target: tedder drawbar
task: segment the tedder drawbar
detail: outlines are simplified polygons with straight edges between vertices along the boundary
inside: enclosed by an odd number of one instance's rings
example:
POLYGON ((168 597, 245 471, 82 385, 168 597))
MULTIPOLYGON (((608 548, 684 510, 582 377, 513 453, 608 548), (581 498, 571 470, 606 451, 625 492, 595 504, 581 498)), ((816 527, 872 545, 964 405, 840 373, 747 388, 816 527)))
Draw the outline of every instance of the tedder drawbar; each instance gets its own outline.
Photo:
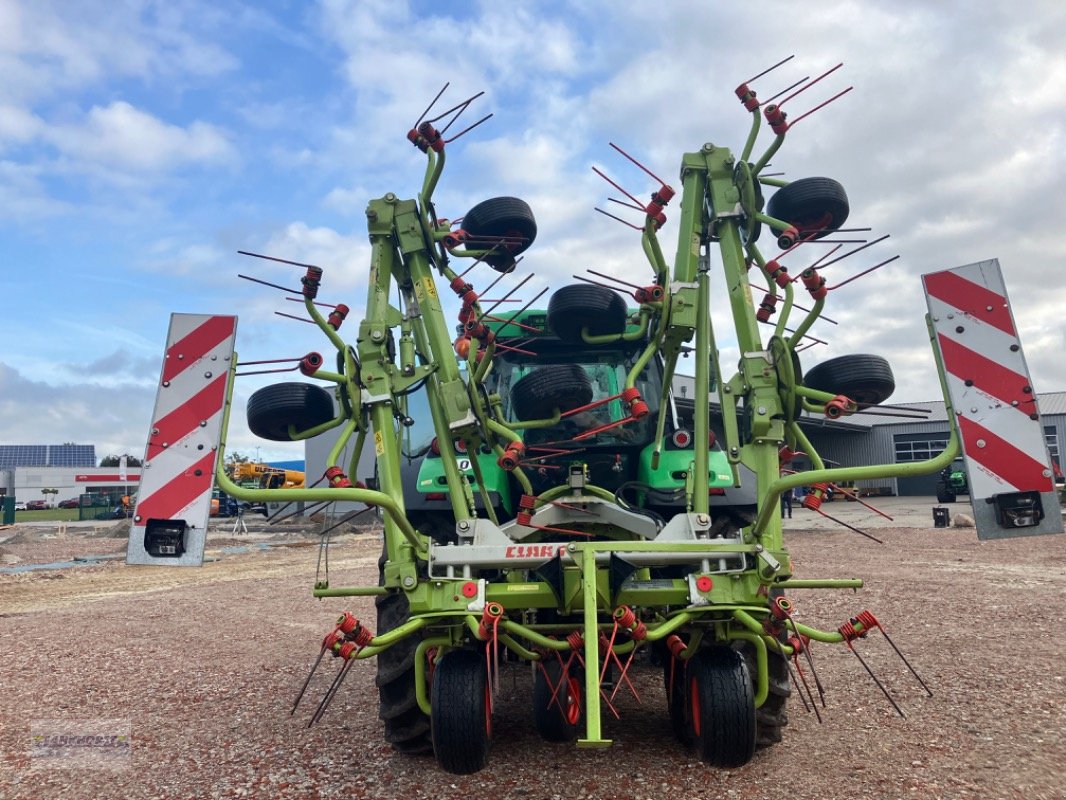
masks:
MULTIPOLYGON (((327 281, 321 268, 304 264, 300 292, 306 312, 336 350, 333 360, 312 352, 291 366, 315 381, 272 384, 253 393, 247 411, 250 429, 265 440, 296 441, 339 429, 324 475, 306 489, 248 489, 233 484, 222 467, 233 377, 240 365, 232 351, 233 317, 195 319, 169 341, 162 392, 179 392, 183 375, 195 372, 188 403, 213 392, 220 415, 191 413, 195 436, 217 428, 218 453, 170 434, 179 400, 158 401, 147 457, 163 467, 180 447, 191 448, 182 481, 211 481, 241 501, 296 503, 354 501, 380 508, 385 534, 377 586, 314 585, 315 597, 374 596, 377 608, 376 630, 346 611, 323 641, 315 665, 335 659, 340 668, 312 718, 321 717, 353 663, 374 658, 385 738, 403 753, 433 750, 441 767, 456 774, 480 770, 487 762, 502 661, 531 663, 533 723, 543 738, 605 747, 604 714, 618 715, 617 692, 632 691, 635 665, 660 669, 674 734, 712 766, 735 767, 750 761, 758 746, 780 741, 792 685, 813 706, 811 642, 852 644, 882 626, 870 611, 859 611, 836 630, 821 631, 795 620, 789 590, 858 588, 861 580, 799 580, 783 541, 779 504, 782 493, 808 487, 802 504, 815 512, 838 483, 937 472, 960 451, 956 433, 940 456, 918 463, 828 469, 798 424, 803 413, 839 418, 884 402, 894 388, 892 371, 880 356, 850 355, 822 362, 803 377, 798 353, 831 292, 859 275, 828 285, 823 269, 875 241, 834 257, 850 206, 841 184, 820 176, 787 182, 764 174, 768 163, 806 112, 789 119, 784 106, 833 71, 794 85, 776 102, 760 101, 746 81, 735 93, 751 117, 750 134, 739 153, 711 143, 682 156, 679 192, 619 150, 657 184, 644 203, 602 174, 641 214, 636 229, 651 272, 646 283, 634 284, 593 271, 534 307, 542 293, 516 311, 501 311, 528 277, 492 301, 486 299, 535 239, 537 224, 527 204, 512 196, 485 200, 457 221, 439 217, 432 198, 445 164, 448 129, 474 98, 429 119, 440 93, 406 137, 426 158, 425 180, 414 199, 385 193, 365 209, 372 252, 365 314, 350 345, 339 333, 349 308, 316 300, 327 281), (711 313, 711 272, 726 297, 740 357, 734 374, 722 374, 711 313), (670 389, 679 355, 695 356, 692 425, 681 425, 670 389), (405 435, 416 414, 428 415, 435 436, 414 454, 405 435), (669 259, 661 238, 668 204, 679 206, 676 251, 669 259), (376 453, 374 478, 362 483, 354 476, 364 443, 376 453), (446 291, 458 296, 458 337, 441 304, 446 291), (761 155, 753 155, 764 117, 774 136, 761 155), (795 473, 788 464, 801 452, 813 469, 795 473), (808 265, 791 273, 785 265, 814 251, 808 265), (479 291, 474 276, 500 273, 479 291), (768 258, 758 243, 767 241, 781 252, 768 258), (711 391, 719 400, 720 418, 711 418, 711 391), (354 439, 350 464, 337 463, 354 439), (215 369, 182 370, 193 361, 215 369)), ((142 489, 130 546, 131 560, 149 564, 202 556, 203 532, 142 489)))

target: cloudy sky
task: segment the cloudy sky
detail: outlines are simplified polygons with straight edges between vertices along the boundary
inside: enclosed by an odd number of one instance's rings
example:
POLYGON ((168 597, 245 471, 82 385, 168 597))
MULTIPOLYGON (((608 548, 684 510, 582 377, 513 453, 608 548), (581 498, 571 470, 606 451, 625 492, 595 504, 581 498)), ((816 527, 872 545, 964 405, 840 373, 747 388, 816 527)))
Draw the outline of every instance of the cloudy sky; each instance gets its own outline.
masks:
MULTIPOLYGON (((237 313, 241 360, 296 357, 326 344, 311 326, 273 315, 297 307, 277 292, 237 279, 238 271, 293 285, 296 269, 244 259, 239 248, 319 264, 326 270, 322 299, 363 308, 368 257, 363 211, 368 199, 391 191, 412 197, 421 181, 424 158, 405 141, 405 133, 446 80, 452 103, 484 90, 464 121, 496 116, 449 148, 448 167, 436 196, 439 214, 454 218, 485 197, 516 194, 531 203, 539 223, 539 238, 520 267, 536 276, 526 287, 558 286, 588 267, 637 281, 649 274, 636 233, 592 211, 614 193, 589 170, 597 164, 640 197, 655 186, 607 146, 614 140, 675 185, 680 155, 707 142, 741 150, 750 120, 732 93, 737 84, 792 53, 794 60, 754 84, 762 98, 843 61, 845 67, 793 102, 792 117, 850 85, 854 91, 796 126, 773 161, 788 179, 827 174, 847 187, 854 222, 891 239, 826 271, 831 284, 898 253, 893 265, 829 295, 826 311, 839 325, 818 324, 811 333, 829 342, 804 352, 804 365, 857 351, 885 355, 895 368, 898 401, 932 400, 939 393, 924 327, 921 273, 999 257, 1038 392, 1066 390, 1063 329, 1066 202, 1062 188, 1066 110, 1066 5, 1054 0, 1006 4, 914 1, 789 3, 664 0, 653 5, 602 0, 479 2, 336 0, 306 2, 0 0, 0 407, 0 443, 93 442, 99 453, 143 452, 170 312, 237 313)), ((301 448, 256 442, 237 413, 230 447, 271 457, 301 456, 301 448)), ((727 372, 736 360, 725 315, 715 319, 727 372)), ((248 377, 237 384, 238 408, 262 381, 248 377)), ((793 273, 823 251, 786 260, 793 273)), ((669 255, 677 228, 673 219, 663 233, 669 255)), ((475 285, 495 275, 472 273, 475 285)))

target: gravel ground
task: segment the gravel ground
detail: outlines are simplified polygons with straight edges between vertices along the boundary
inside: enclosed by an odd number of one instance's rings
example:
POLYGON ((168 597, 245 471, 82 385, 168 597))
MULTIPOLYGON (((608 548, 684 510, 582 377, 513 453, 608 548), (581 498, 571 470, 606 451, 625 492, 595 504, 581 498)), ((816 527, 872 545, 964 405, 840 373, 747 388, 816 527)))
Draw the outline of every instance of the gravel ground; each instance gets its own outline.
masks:
MULTIPOLYGON (((828 698, 820 725, 794 694, 784 743, 762 751, 741 770, 710 770, 673 741, 658 671, 645 669, 636 677, 643 704, 628 696, 620 703, 621 720, 605 719, 605 732, 616 744, 602 751, 545 743, 531 729, 529 668, 504 670, 489 767, 472 777, 439 772, 432 757, 397 756, 382 740, 371 663, 357 663, 323 721, 308 731, 306 724, 335 667, 319 671, 299 712, 289 716, 292 699, 338 612, 348 607, 360 618, 374 620, 372 600, 311 599, 316 557, 303 532, 269 537, 273 546, 215 549, 212 562, 194 571, 127 567, 118 561, 0 576, 0 798, 292 798, 375 797, 662 798, 667 796, 749 798, 1061 798, 1066 749, 1060 700, 1066 691, 1066 648, 1048 624, 1066 594, 1066 538, 1057 536, 979 543, 972 529, 877 528, 882 547, 846 531, 813 530, 797 515, 786 534, 800 577, 864 577, 868 587, 861 592, 794 592, 798 619, 832 629, 862 608, 871 608, 935 693, 928 698, 882 638, 874 635, 855 645, 908 714, 900 719, 846 647, 821 645, 813 652, 828 698), (33 733, 58 731, 63 721, 94 721, 98 732, 129 732, 130 755, 92 769, 30 756, 33 733)), ((0 549, 24 563, 122 551, 125 541, 101 536, 88 540, 69 530, 65 537, 0 541, 0 549)), ((365 534, 341 536, 331 556, 332 584, 375 582, 378 537, 365 534)), ((235 541, 256 544, 269 538, 254 532, 235 541)), ((210 540, 214 549, 233 544, 224 534, 210 540)))

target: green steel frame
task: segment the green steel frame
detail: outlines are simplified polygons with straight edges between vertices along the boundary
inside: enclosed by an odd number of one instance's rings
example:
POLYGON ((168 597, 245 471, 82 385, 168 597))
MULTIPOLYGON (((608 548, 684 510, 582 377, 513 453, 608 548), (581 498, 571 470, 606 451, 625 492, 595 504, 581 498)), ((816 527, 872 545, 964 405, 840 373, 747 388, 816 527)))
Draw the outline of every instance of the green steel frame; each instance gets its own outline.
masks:
MULTIPOLYGON (((440 300, 437 278, 454 287, 459 275, 450 267, 450 257, 482 258, 491 252, 456 247, 448 220, 437 220, 431 197, 445 164, 444 149, 427 148, 424 184, 416 199, 401 199, 390 193, 369 203, 366 214, 372 251, 366 308, 353 349, 307 297, 306 311, 339 352, 342 369, 313 376, 334 383, 343 402, 337 419, 308 431, 290 430, 293 439, 303 439, 335 426, 343 428, 328 464, 353 474, 364 443, 373 442, 377 466, 378 488, 245 489, 231 482, 222 468, 231 401, 227 396, 217 480, 222 490, 245 501, 355 501, 377 506, 383 511, 386 562, 383 586, 333 587, 322 581, 313 590, 317 598, 406 592, 413 614, 406 624, 376 637, 355 657, 365 659, 416 633, 428 634, 417 651, 418 701, 425 713, 431 713, 426 686, 425 655, 481 641, 485 635, 459 586, 475 582, 483 608, 497 603, 507 611, 499 623, 498 641, 521 658, 534 661, 553 651, 570 651, 571 643, 550 635, 581 630, 586 668, 584 746, 604 746, 599 686, 600 634, 617 608, 631 605, 648 626, 646 640, 616 646, 615 652, 686 630, 690 636, 683 658, 693 655, 702 641, 748 641, 756 652, 755 695, 758 705, 768 696, 767 651, 793 652, 763 628, 769 614, 768 589, 858 588, 859 580, 794 580, 777 510, 780 494, 797 486, 931 473, 949 465, 959 450, 955 431, 944 453, 926 462, 828 469, 797 425, 796 408, 823 409, 833 396, 801 386, 791 368, 795 346, 821 313, 825 298, 817 299, 790 336, 785 327, 795 309, 793 283, 784 286, 781 310, 772 334, 764 340, 755 312, 748 273, 767 264, 754 235, 761 225, 782 232, 789 224, 763 214, 758 183, 781 184, 758 175, 785 137, 779 134, 756 163, 748 161, 761 124, 756 107, 748 140, 739 160, 727 149, 709 143, 682 158, 678 244, 672 268, 664 258, 655 217, 645 219, 641 245, 665 297, 641 305, 639 331, 623 334, 647 343, 627 380, 630 388, 648 360, 660 354, 669 377, 685 345, 695 344, 695 398, 708 398, 716 385, 722 409, 726 452, 735 472, 741 463, 756 475, 759 508, 754 522, 726 541, 646 541, 624 529, 594 528, 601 541, 560 539, 566 557, 562 591, 522 570, 511 570, 504 581, 487 582, 478 577, 479 562, 473 556, 457 574, 424 576, 417 565, 430 560, 435 546, 406 520, 400 474, 402 428, 396 422, 406 408, 405 394, 423 381, 439 442, 463 441, 470 453, 485 443, 501 457, 507 444, 522 441, 523 428, 503 420, 499 398, 483 390, 496 346, 470 347, 464 378, 440 300), (711 557, 739 557, 746 568, 698 596, 690 581, 675 579, 611 593, 607 568, 596 556, 610 553, 690 556, 699 576, 707 573, 711 557), (727 292, 740 359, 737 372, 723 381, 710 310, 712 267, 721 271, 720 290, 727 292), (582 621, 578 626, 525 624, 515 612, 553 608, 582 621), (778 449, 785 446, 808 453, 815 469, 782 477, 778 449), (336 463, 353 435, 357 443, 348 466, 336 463), (389 304, 397 291, 403 308, 389 304)), ((440 447, 451 510, 460 534, 479 525, 471 488, 451 447, 440 447)), ((542 494, 534 503, 538 509, 561 497, 588 503, 613 503, 610 493, 577 481, 542 494)), ((690 491, 686 513, 695 527, 708 526, 711 512, 707 492, 690 491)), ((708 486, 708 451, 696 447, 689 486, 708 486)), ((694 441, 707 442, 710 428, 708 403, 695 403, 694 441)), ((797 626, 799 632, 819 642, 842 641, 841 634, 797 626)), ((664 396, 657 428, 656 452, 662 449, 664 396)), ((528 495, 531 487, 520 466, 512 474, 528 495)), ((590 337, 589 343, 611 341, 611 337, 590 337)))

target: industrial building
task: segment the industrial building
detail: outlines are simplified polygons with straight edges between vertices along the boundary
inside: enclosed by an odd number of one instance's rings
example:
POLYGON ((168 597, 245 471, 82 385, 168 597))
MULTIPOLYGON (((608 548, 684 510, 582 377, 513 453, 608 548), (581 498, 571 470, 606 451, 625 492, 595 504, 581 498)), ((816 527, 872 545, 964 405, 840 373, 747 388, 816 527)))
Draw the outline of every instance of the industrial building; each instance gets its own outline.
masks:
POLYGON ((129 494, 135 491, 140 475, 140 467, 128 467, 124 473, 117 467, 98 467, 94 445, 72 444, 52 445, 0 445, 0 495, 14 496, 17 501, 46 500, 51 505, 89 493, 129 494), (55 489, 55 492, 43 493, 42 489, 55 489))

